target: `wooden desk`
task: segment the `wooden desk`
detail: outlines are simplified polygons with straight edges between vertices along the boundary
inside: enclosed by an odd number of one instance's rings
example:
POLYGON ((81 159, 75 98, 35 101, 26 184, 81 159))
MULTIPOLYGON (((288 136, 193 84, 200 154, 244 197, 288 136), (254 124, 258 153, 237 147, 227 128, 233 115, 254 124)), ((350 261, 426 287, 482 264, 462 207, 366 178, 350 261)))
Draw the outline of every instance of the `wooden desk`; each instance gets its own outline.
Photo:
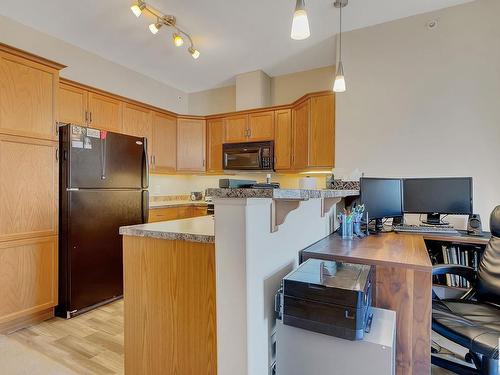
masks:
POLYGON ((397 317, 397 337, 396 358, 397 374, 430 374, 431 348, 432 266, 422 235, 388 233, 377 235, 372 235, 364 239, 343 240, 337 235, 331 235, 301 251, 300 256, 302 262, 311 258, 367 264, 376 266, 375 278, 376 284, 374 300, 375 306, 396 311, 397 317))

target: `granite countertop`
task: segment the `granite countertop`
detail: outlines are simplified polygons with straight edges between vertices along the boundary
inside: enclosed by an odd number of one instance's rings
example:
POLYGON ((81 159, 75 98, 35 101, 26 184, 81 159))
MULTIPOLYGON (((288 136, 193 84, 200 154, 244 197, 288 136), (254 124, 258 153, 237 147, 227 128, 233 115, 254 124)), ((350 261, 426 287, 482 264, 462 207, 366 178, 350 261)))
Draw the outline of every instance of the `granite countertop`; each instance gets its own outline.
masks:
POLYGON ((242 189, 210 188, 206 190, 206 195, 215 198, 261 198, 284 199, 299 199, 304 200, 318 198, 333 198, 359 195, 359 190, 332 190, 328 189, 320 190, 292 189, 242 189))
POLYGON ((167 240, 182 240, 192 242, 215 243, 214 224, 214 216, 206 216, 177 220, 152 223, 129 226, 120 227, 119 232, 122 235, 156 238, 167 240))
POLYGON ((150 201, 149 206, 150 209, 164 208, 175 207, 184 207, 188 206, 205 207, 207 206, 207 203, 203 200, 191 201, 193 200, 166 200, 162 201, 150 201))

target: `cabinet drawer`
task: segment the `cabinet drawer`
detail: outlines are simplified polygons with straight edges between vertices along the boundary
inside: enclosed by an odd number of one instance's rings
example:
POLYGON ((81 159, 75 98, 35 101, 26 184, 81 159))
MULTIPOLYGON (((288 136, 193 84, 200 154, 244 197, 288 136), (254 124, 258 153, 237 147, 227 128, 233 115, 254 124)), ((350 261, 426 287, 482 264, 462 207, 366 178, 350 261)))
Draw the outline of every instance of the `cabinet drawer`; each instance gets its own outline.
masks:
POLYGON ((157 208, 153 209, 150 209, 149 214, 149 222, 155 222, 173 220, 177 219, 177 208, 157 208))

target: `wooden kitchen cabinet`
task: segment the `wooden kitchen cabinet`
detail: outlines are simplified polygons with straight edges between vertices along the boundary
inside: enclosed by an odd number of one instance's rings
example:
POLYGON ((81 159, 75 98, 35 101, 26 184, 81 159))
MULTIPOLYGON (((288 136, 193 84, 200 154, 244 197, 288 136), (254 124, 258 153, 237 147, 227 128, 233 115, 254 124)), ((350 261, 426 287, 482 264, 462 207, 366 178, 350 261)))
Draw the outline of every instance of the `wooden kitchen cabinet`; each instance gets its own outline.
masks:
POLYGON ((147 108, 128 103, 123 103, 123 114, 122 133, 133 136, 147 138, 148 142, 152 140, 152 116, 151 111, 147 108))
POLYGON ((0 174, 2 183, 0 183, 0 242, 26 238, 57 235, 58 229, 58 142, 55 142, 0 134, 0 174))
POLYGON ((88 92, 84 89, 62 83, 60 83, 59 87, 58 110, 58 122, 67 123, 83 126, 87 126, 88 118, 87 106, 88 98, 88 92))
POLYGON ((186 172, 205 172, 205 165, 206 131, 206 125, 205 120, 199 119, 183 118, 179 118, 177 122, 177 171, 186 172))
POLYGON ((58 67, 63 67, 53 63, 49 65, 39 63, 32 59, 23 58, 17 50, 8 54, 6 46, 0 45, 0 133, 50 140, 58 140, 56 121, 56 101, 58 90, 58 67))
POLYGON ((53 316, 53 309, 57 304, 58 278, 58 236, 35 238, 4 242, 0 242, 0 332, 4 333, 23 326, 32 321, 36 321, 45 316, 47 318, 53 316))
POLYGON ((292 130, 291 109, 284 109, 282 110, 276 110, 274 114, 275 116, 274 146, 275 164, 275 170, 287 170, 291 168, 292 164, 292 130))
POLYGON ((100 94, 93 92, 89 92, 88 97, 88 103, 89 119, 88 126, 94 128, 116 132, 122 132, 122 102, 118 99, 105 95, 100 94))
POLYGON ((170 207, 154 208, 149 210, 149 218, 148 222, 156 222, 163 221, 176 220, 207 215, 207 207, 201 206, 187 205, 189 206, 175 207, 170 207))
POLYGON ((222 152, 222 146, 224 142, 224 123, 223 119, 219 118, 220 119, 212 119, 207 121, 207 172, 215 173, 219 172, 223 172, 222 152))
POLYGON ((310 104, 309 100, 306 100, 292 109, 292 129, 293 133, 292 140, 292 168, 296 170, 304 169, 308 167, 308 144, 309 146, 308 136, 310 112, 310 104))
POLYGON ((309 138, 309 167, 318 168, 324 167, 329 168, 333 167, 334 163, 335 139, 335 120, 334 109, 335 103, 333 94, 327 95, 317 96, 310 98, 310 115, 309 138))
POLYGON ((239 115, 228 116, 224 118, 224 139, 225 143, 232 143, 245 142, 247 141, 248 127, 248 114, 239 115))
POLYGON ((152 129, 153 136, 151 141, 148 145, 150 158, 151 171, 157 173, 170 173, 176 171, 177 151, 177 121, 175 117, 167 115, 157 112, 153 112, 152 129))
POLYGON ((274 139, 274 123, 275 119, 274 110, 269 111, 253 113, 249 114, 248 127, 248 135, 247 140, 251 142, 262 141, 269 141, 274 139))

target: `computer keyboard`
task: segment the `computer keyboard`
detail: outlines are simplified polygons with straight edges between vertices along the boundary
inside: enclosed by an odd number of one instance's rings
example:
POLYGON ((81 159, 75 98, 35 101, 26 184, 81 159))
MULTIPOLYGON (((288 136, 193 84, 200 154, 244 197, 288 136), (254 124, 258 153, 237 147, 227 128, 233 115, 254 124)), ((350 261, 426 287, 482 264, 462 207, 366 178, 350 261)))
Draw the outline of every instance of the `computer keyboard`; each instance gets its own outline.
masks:
POLYGON ((420 233, 433 233, 449 235, 459 235, 460 233, 456 230, 450 227, 446 226, 440 227, 442 226, 427 226, 407 225, 398 225, 394 226, 394 231, 397 232, 420 233))

